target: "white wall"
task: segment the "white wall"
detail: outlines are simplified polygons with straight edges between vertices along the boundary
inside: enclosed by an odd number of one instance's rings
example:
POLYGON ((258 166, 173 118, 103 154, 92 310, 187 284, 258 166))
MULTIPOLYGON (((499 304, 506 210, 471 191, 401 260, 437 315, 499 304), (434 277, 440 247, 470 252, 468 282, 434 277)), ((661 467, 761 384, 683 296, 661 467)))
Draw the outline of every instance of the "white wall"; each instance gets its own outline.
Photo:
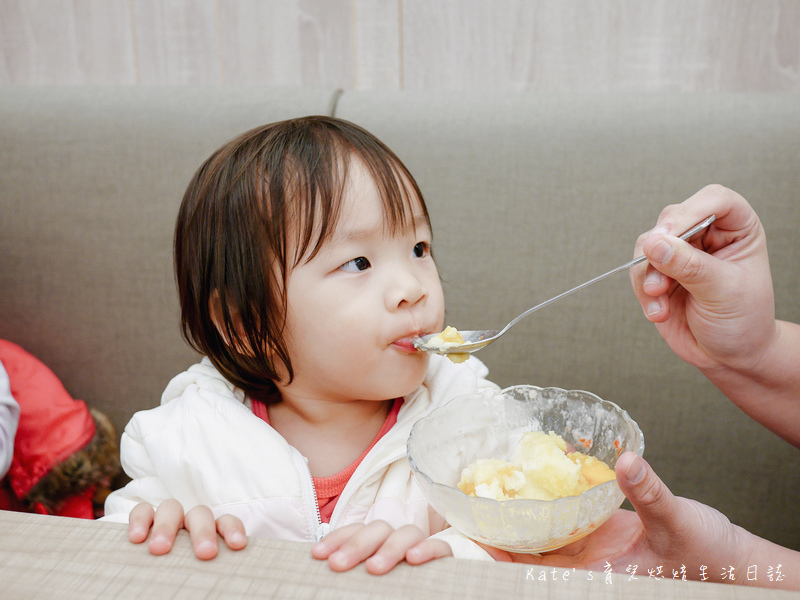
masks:
POLYGON ((350 89, 529 89, 539 91, 800 91, 800 1, 791 0, 0 0, 0 84, 215 84, 260 83, 280 85, 332 85, 350 89))

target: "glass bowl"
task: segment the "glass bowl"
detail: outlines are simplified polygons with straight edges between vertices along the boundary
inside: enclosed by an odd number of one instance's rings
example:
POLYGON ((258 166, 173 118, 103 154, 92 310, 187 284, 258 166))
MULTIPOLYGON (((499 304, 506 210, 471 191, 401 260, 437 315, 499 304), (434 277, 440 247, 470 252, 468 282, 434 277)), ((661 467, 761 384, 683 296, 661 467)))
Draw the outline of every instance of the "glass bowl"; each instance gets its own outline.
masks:
POLYGON ((416 478, 430 504, 456 529, 473 540, 511 552, 536 553, 558 548, 575 541, 595 530, 621 505, 624 497, 615 480, 603 483, 579 495, 549 501, 517 499, 503 501, 466 495, 456 487, 462 470, 477 459, 511 459, 522 435, 530 430, 553 431, 577 450, 600 459, 613 469, 619 456, 626 450, 642 455, 644 448, 643 435, 637 423, 620 407, 589 392, 520 385, 501 390, 482 391, 456 398, 418 421, 413 427, 407 442, 407 456, 416 478))

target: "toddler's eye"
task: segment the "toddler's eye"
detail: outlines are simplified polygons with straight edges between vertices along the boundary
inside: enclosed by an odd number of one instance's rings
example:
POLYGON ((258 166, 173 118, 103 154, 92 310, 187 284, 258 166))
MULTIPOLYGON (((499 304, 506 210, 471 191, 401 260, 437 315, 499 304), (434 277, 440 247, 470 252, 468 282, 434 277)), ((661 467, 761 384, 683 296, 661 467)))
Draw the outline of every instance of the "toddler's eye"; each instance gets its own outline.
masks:
POLYGON ((425 242, 418 242, 414 247, 413 252, 415 257, 420 258, 427 256, 430 252, 430 245, 425 242))
POLYGON ((368 259, 364 257, 359 257, 346 262, 339 268, 348 272, 359 272, 367 270, 371 265, 368 259))

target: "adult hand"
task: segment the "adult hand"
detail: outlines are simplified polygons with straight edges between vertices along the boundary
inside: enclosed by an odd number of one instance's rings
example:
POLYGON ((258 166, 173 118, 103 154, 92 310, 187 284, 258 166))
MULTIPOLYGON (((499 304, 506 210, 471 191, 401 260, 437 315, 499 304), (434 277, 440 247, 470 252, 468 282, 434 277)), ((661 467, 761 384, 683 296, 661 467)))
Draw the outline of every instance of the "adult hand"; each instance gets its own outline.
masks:
POLYGON ((701 369, 712 369, 718 366, 747 370, 760 361, 776 335, 773 287, 769 268, 765 232, 756 214, 744 198, 731 190, 716 185, 706 187, 681 204, 669 206, 662 211, 655 228, 638 239, 635 254, 645 253, 649 262, 630 270, 634 291, 648 319, 657 324, 658 331, 677 355, 701 369), (674 236, 713 213, 717 220, 687 243, 674 236))
POLYGON ((647 576, 648 569, 660 569, 665 578, 671 578, 674 572, 689 579, 700 579, 703 564, 708 568, 705 572, 711 581, 722 581, 723 570, 733 566, 736 574, 746 573, 749 559, 759 539, 731 523, 724 515, 709 507, 694 501, 674 496, 646 462, 636 454, 628 452, 620 457, 616 465, 617 483, 637 512, 619 510, 595 532, 571 544, 540 556, 513 554, 483 546, 495 559, 562 568, 578 568, 603 572, 609 564, 614 573, 631 573, 635 569, 637 576, 647 576))
POLYGON ((751 417, 791 443, 800 447, 800 373, 797 367, 800 356, 800 325, 775 319, 774 295, 764 230, 755 212, 738 193, 714 184, 705 188, 681 204, 667 207, 660 215, 655 229, 639 237, 635 253, 645 253, 650 263, 630 270, 634 291, 648 319, 654 322, 660 334, 678 356, 701 370, 730 400, 751 417), (687 243, 674 236, 712 214, 717 215, 717 220, 687 243))

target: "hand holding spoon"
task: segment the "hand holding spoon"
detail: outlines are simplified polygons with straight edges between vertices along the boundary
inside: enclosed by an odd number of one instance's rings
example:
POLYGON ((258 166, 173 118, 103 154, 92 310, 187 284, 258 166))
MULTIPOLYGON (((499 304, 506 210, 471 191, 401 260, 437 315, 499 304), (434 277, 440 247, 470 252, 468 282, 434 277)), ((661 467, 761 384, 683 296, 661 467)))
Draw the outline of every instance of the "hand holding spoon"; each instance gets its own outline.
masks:
MULTIPOLYGON (((442 347, 430 341, 440 334, 431 334, 415 339, 413 343, 416 348, 424 351, 441 354, 468 354, 481 349, 495 341, 526 316, 571 294, 585 288, 614 274, 628 269, 646 260, 646 256, 642 255, 626 263, 543 302, 527 310, 516 317, 501 330, 483 330, 459 331, 463 339, 463 343, 458 344, 448 343, 442 347)), ((681 239, 686 240, 707 227, 717 218, 712 215, 680 235, 681 239)))

